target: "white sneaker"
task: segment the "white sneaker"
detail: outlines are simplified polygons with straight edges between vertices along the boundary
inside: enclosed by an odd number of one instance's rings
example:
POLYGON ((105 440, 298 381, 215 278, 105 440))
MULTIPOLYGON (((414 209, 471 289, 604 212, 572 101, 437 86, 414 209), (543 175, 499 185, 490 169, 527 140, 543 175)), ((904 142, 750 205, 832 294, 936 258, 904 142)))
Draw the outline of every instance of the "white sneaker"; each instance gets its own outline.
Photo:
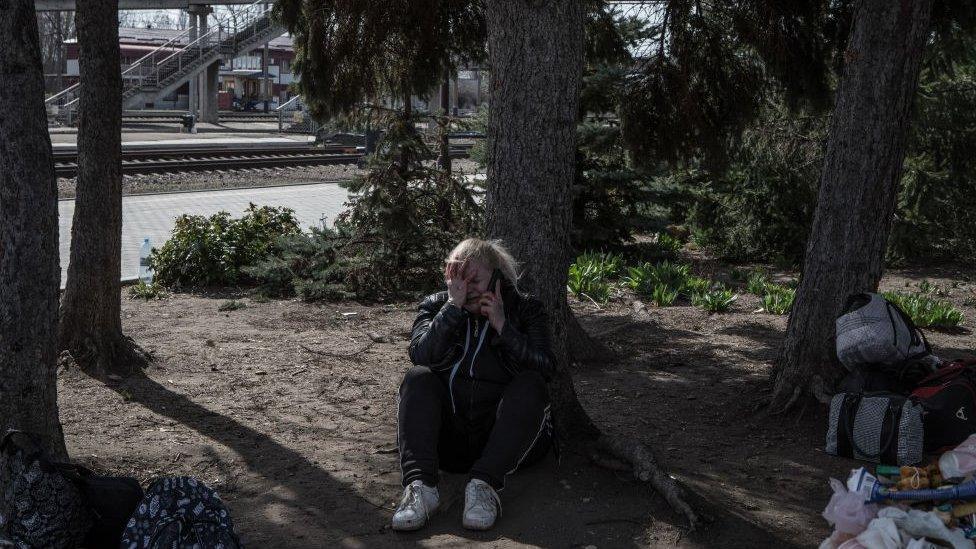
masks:
POLYGON ((465 504, 462 524, 465 528, 473 530, 488 530, 494 525, 497 516, 501 514, 501 506, 500 499, 497 493, 490 485, 479 479, 471 479, 468 483, 465 490, 465 504))
POLYGON ((400 531, 410 531, 419 529, 423 527, 439 506, 439 493, 437 488, 425 485, 421 480, 415 480, 405 487, 402 498, 393 516, 392 523, 393 530, 400 531))

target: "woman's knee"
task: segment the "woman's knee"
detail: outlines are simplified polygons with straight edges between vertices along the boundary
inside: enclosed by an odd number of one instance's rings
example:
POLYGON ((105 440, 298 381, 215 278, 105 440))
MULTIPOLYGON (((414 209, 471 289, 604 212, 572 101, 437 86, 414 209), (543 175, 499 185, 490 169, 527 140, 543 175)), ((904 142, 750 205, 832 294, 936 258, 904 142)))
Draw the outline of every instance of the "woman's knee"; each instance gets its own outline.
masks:
POLYGON ((401 395, 406 390, 436 390, 438 380, 436 374, 426 367, 414 365, 405 374, 400 386, 401 395))
POLYGON ((527 399, 539 402, 548 402, 548 389, 544 377, 538 372, 529 370, 520 372, 516 374, 506 391, 506 395, 511 394, 517 394, 520 399, 527 399))

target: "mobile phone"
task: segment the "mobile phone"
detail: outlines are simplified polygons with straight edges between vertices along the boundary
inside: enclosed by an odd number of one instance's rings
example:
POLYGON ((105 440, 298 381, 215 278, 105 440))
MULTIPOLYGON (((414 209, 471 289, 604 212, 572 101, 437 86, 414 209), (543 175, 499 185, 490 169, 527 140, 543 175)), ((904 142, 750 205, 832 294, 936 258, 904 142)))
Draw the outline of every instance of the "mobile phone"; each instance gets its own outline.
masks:
POLYGON ((501 271, 496 267, 492 272, 491 278, 489 280, 487 288, 489 292, 494 293, 496 289, 497 284, 505 278, 501 271))

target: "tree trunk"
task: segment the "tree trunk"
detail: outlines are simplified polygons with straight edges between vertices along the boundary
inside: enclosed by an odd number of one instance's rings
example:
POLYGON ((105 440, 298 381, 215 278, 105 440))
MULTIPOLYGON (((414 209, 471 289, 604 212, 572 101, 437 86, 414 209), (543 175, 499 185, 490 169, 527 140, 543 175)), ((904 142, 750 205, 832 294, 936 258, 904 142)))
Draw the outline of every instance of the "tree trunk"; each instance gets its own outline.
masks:
POLYGON ((576 126, 582 66, 582 10, 578 0, 533 2, 519 0, 509 2, 493 1, 488 8, 489 56, 492 73, 492 107, 489 113, 486 211, 487 233, 493 238, 500 238, 523 265, 523 287, 541 299, 550 315, 553 332, 552 344, 558 358, 559 372, 553 386, 554 412, 561 426, 594 437, 597 431, 578 402, 567 367, 566 320, 569 311, 566 298, 567 269, 570 262, 571 187, 575 174, 576 126))
POLYGON ((450 74, 449 70, 445 68, 444 80, 441 86, 440 93, 440 99, 443 121, 440 134, 440 149, 438 161, 439 168, 446 174, 451 174, 452 163, 450 156, 449 139, 448 134, 449 124, 446 122, 449 116, 449 105, 450 97, 449 93, 450 87, 450 74))
MULTIPOLYGON (((0 435, 11 428, 40 434, 54 457, 67 458, 58 412, 56 388, 58 297, 60 278, 58 231, 57 190, 44 104, 44 82, 38 31, 33 2, 26 0, 10 0, 0 11, 0 102, 4 107, 0 119, 0 435)), ((0 493, 6 485, 6 464, 0 462, 0 493)))
POLYGON ((822 387, 836 379, 840 372, 835 355, 834 322, 849 294, 876 290, 883 271, 883 261, 895 207, 913 98, 915 93, 923 49, 927 37, 932 0, 860 0, 855 9, 855 21, 847 51, 844 72, 838 88, 812 230, 805 257, 803 274, 778 367, 773 375, 773 391, 770 412, 788 411, 806 390, 822 396, 822 387))
POLYGON ((522 287, 540 299, 550 315, 552 346, 557 358, 557 371, 550 387, 555 422, 563 437, 574 447, 596 458, 598 450, 629 462, 636 477, 649 482, 694 526, 698 519, 683 500, 678 485, 657 467, 651 452, 637 442, 603 436, 578 401, 569 369, 567 338, 570 314, 566 296, 567 271, 570 262, 571 190, 575 175, 576 132, 583 57, 583 10, 580 0, 495 0, 488 3, 487 16, 492 93, 488 129, 488 186, 485 205, 488 236, 501 239, 523 267, 522 287))
POLYGON ((79 365, 98 376, 108 373, 127 374, 134 367, 142 364, 144 357, 131 340, 123 335, 120 316, 120 302, 122 202, 121 191, 121 83, 118 38, 118 0, 87 0, 79 4, 76 19, 80 56, 80 74, 77 190, 67 282, 61 309, 60 348, 68 350, 79 365))

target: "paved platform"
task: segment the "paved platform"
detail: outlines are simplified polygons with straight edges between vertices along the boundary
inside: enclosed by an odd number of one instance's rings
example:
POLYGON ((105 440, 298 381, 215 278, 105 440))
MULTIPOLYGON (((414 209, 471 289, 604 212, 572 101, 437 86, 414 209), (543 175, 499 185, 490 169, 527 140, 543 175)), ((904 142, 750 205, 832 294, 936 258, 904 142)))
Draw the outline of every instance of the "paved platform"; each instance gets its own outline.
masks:
MULTIPOLYGON (((216 124, 208 123, 196 123, 197 134, 187 134, 181 123, 175 122, 156 121, 150 119, 143 121, 127 121, 123 123, 122 134, 133 133, 158 133, 196 135, 215 133, 227 133, 234 134, 247 133, 264 134, 273 133, 277 134, 279 130, 277 120, 271 121, 264 120, 256 121, 227 121, 216 124)), ((76 136, 79 128, 70 126, 63 127, 49 127, 49 133, 53 136, 69 135, 76 136)))
MULTIPOLYGON (((132 143, 161 144, 183 143, 187 144, 200 143, 214 143, 225 142, 232 143, 272 141, 310 143, 314 141, 314 136, 302 134, 277 134, 273 136, 266 134, 223 133, 219 132, 197 134, 168 132, 124 132, 122 136, 123 148, 128 148, 132 143)), ((77 146, 77 133, 51 133, 52 146, 56 149, 66 146, 77 146)))
MULTIPOLYGON (((138 257, 143 238, 150 238, 153 246, 160 246, 169 238, 177 216, 184 214, 211 215, 220 211, 227 211, 238 218, 251 202, 261 206, 285 206, 293 209, 303 229, 320 225, 324 218, 330 223, 342 209, 348 195, 346 191, 334 182, 313 184, 275 187, 125 196, 123 200, 122 255, 122 280, 131 280, 138 277, 138 257)), ((71 226, 75 203, 72 199, 59 201, 59 233, 61 276, 61 286, 64 287, 69 259, 71 226)))

